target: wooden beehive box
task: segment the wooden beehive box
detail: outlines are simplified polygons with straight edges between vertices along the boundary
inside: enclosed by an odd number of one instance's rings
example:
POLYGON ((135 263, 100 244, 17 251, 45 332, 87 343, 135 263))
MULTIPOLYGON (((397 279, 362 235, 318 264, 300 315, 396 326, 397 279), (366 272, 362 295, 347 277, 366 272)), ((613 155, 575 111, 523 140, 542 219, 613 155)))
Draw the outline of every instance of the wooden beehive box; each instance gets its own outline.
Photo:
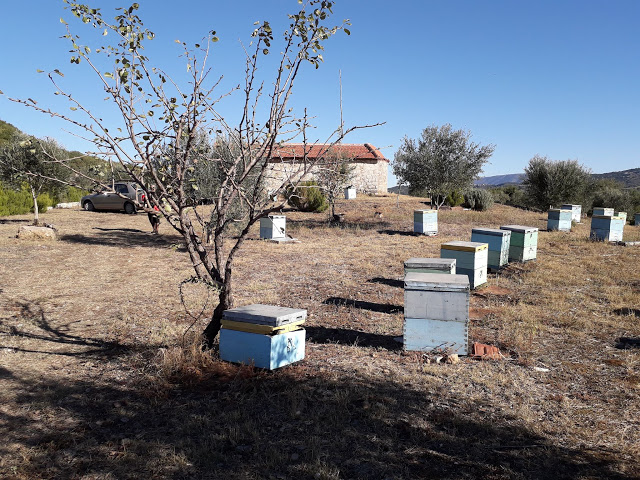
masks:
POLYGON ((614 216, 614 210, 613 208, 599 207, 594 207, 593 210, 593 215, 604 216, 614 216))
POLYGON ((594 240, 605 241, 623 241, 624 220, 623 217, 604 215, 593 215, 591 221, 590 238, 594 240))
POLYGON ((562 204, 561 209, 565 210, 569 210, 572 212, 571 219, 573 222, 580 223, 581 221, 582 206, 580 205, 568 204, 562 204))
POLYGON ((345 199, 349 200, 351 199, 355 199, 356 197, 356 189, 352 187, 346 187, 344 191, 345 199))
POLYGON ((305 355, 305 342, 306 332, 301 326, 306 318, 306 310, 257 304, 224 311, 219 344, 220 358, 226 361, 250 365, 271 370, 303 359, 305 355))
POLYGON ((561 231, 570 232, 572 223, 572 211, 563 209, 549 209, 548 214, 547 231, 561 231))
POLYGON ((442 350, 463 355, 468 355, 469 294, 470 290, 468 277, 464 275, 443 275, 439 274, 410 272, 404 278, 405 290, 403 336, 403 345, 405 350, 420 351, 442 350))
POLYGON ((471 242, 488 243, 488 267, 496 271, 508 263, 509 251, 511 236, 511 232, 506 230, 487 228, 472 228, 471 242))
POLYGON ((274 215, 272 216, 264 217, 260 219, 260 239, 282 239, 286 238, 286 216, 280 215, 274 215))
POLYGON ((429 235, 437 235, 438 229, 437 210, 414 210, 414 232, 429 235))
POLYGON ((499 229, 511 231, 511 237, 509 253, 509 262, 513 261, 524 262, 536 259, 537 252, 538 229, 539 228, 519 225, 507 225, 499 227, 501 228, 499 229))
POLYGON ((419 258, 410 258, 404 262, 404 271, 405 275, 412 272, 425 273, 456 274, 456 260, 448 258, 419 258))
POLYGON ((468 276, 471 287, 473 289, 487 282, 488 254, 488 244, 483 242, 452 241, 441 245, 441 258, 451 258, 456 259, 456 273, 468 276))

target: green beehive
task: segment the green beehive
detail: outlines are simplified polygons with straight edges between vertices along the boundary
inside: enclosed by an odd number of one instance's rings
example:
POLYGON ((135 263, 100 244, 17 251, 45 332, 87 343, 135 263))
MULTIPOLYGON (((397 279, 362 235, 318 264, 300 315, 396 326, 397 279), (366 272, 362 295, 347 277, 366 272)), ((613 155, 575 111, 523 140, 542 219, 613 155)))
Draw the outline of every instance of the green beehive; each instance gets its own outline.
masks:
POLYGON ((488 244, 488 268, 494 270, 498 270, 508 263, 511 234, 511 232, 506 230, 487 228, 472 228, 471 242, 479 242, 488 244))
POLYGON ((509 262, 513 261, 524 262, 536 259, 537 251, 538 228, 519 225, 507 225, 499 227, 501 228, 499 229, 511 231, 511 238, 509 252, 509 262))
POLYGON ((471 290, 487 282, 488 243, 478 242, 454 241, 441 244, 441 258, 450 258, 456 260, 456 273, 462 275, 467 275, 471 290))

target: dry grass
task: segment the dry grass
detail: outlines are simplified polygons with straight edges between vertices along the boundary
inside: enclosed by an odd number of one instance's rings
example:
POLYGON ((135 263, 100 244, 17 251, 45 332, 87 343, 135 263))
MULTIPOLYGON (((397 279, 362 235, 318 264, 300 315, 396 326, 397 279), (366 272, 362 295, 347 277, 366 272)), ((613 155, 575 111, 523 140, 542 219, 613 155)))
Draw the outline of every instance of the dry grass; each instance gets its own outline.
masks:
MULTIPOLYGON (((470 238, 471 227, 519 223, 545 229, 546 215, 499 206, 482 213, 457 210, 439 212, 440 233, 436 238, 411 235, 412 209, 425 208, 418 198, 364 197, 338 205, 347 222, 339 228, 327 226, 324 215, 288 213, 288 230, 302 243, 279 245, 258 241, 256 229, 237 262, 237 303, 271 303, 309 309, 306 360, 271 373, 220 362, 215 352, 202 352, 197 336, 207 319, 195 320, 181 308, 177 285, 192 274, 180 240, 163 223, 160 237, 152 236, 146 216, 58 210, 44 214, 44 221, 55 224, 64 237, 56 242, 25 242, 13 238, 23 217, 0 219, 0 437, 0 476, 10 478, 229 478, 640 478, 640 402, 640 281, 637 274, 640 248, 588 242, 589 222, 576 226, 571 234, 541 231, 537 261, 508 267, 472 296, 470 340, 499 345, 508 360, 482 362, 466 359, 455 365, 429 364, 423 354, 403 352, 393 338, 402 333, 403 260, 417 256, 438 256, 442 241, 470 238)), ((195 312, 207 293, 194 285, 185 292, 190 311, 195 312)), ((624 240, 640 240, 640 227, 626 226, 624 240)))

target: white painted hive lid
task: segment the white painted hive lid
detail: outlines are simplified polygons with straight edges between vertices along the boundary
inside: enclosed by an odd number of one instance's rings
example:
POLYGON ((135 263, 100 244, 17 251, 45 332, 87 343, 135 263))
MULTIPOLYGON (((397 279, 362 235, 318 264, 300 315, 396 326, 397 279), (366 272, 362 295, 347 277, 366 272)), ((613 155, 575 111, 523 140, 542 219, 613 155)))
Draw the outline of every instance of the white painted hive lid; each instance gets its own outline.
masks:
POLYGON ((404 280, 405 288, 416 290, 443 291, 469 291, 470 287, 469 283, 469 279, 467 275, 459 275, 455 274, 447 275, 436 273, 423 273, 411 272, 406 274, 404 280))
POLYGON ((270 305, 258 304, 247 305, 224 311, 222 318, 235 321, 274 326, 279 326, 306 319, 307 313, 306 309, 297 309, 270 305))
POLYGON ((530 233, 537 232, 539 228, 535 227, 526 226, 518 225, 504 225, 506 226, 501 226, 500 229, 513 231, 521 233, 530 233))
POLYGON ((456 264, 456 260, 449 258, 425 258, 416 257, 406 260, 404 263, 405 268, 428 268, 432 267, 437 268, 444 266, 451 266, 456 264))

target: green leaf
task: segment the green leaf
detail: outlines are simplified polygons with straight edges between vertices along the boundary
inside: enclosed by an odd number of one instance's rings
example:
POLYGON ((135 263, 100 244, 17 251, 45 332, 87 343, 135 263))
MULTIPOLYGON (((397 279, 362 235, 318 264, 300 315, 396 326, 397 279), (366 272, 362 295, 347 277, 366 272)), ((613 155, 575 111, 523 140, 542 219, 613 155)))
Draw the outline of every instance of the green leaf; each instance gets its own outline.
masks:
POLYGON ((268 55, 269 51, 266 47, 264 50, 263 48, 263 53, 264 55, 268 55))
POLYGON ((349 35, 351 34, 350 30, 346 28, 343 29, 346 34, 349 35))
POLYGON ((70 107, 70 108, 72 111, 76 111, 77 109, 77 107, 72 107, 74 106, 70 107))
POLYGON ((59 75, 63 77, 64 77, 64 74, 57 69, 54 69, 54 72, 59 75))
POLYGON ((40 69, 35 70, 38 72, 36 73, 43 73, 44 71, 40 69))
POLYGON ((60 23, 65 24, 66 26, 67 22, 61 17, 60 18, 60 23))
POLYGON ((108 72, 107 71, 104 75, 104 77, 113 79, 114 78, 112 73, 108 72))
POLYGON ((213 42, 214 43, 219 41, 218 37, 215 36, 211 38, 211 42, 213 42))

